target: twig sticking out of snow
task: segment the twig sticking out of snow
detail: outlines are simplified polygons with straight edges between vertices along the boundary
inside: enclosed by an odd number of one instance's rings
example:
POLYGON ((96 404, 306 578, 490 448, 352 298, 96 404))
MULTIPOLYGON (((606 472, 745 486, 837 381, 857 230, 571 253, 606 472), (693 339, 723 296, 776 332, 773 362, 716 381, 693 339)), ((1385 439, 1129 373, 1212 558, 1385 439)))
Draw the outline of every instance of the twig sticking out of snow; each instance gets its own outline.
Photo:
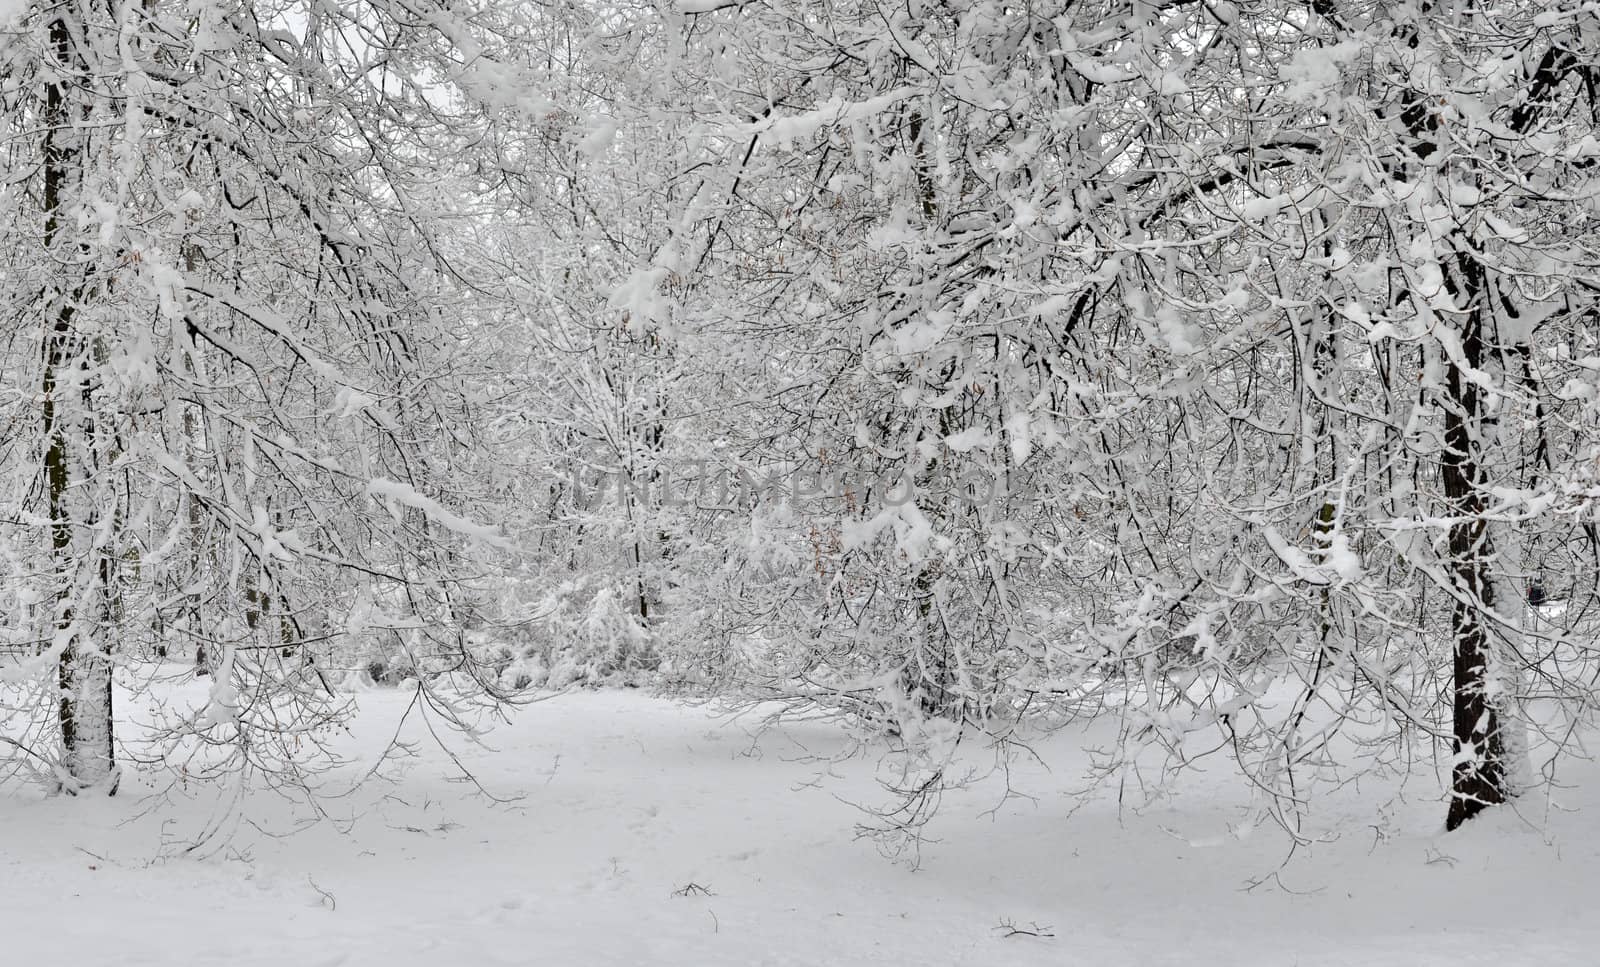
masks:
POLYGON ((1003 939, 1021 936, 1032 937, 1044 939, 1054 937, 1053 927, 1047 925, 1043 926, 1031 921, 1027 927, 1018 927, 1014 921, 1002 919, 994 929, 998 931, 1004 931, 1003 939))
POLYGON ((318 886, 308 874, 307 878, 308 882, 311 886, 321 897, 329 905, 330 911, 336 911, 337 905, 335 897, 329 892, 318 886))
POLYGON ((672 895, 676 897, 705 896, 712 896, 716 894, 708 887, 691 881, 680 888, 673 891, 672 895))

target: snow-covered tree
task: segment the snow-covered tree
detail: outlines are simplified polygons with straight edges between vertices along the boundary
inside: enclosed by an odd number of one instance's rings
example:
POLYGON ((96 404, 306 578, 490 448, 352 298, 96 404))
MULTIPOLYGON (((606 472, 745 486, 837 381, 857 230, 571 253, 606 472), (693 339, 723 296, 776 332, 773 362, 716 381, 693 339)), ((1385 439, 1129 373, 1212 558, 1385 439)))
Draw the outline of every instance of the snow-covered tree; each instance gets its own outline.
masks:
POLYGON ((25 574, 6 613, 12 637, 35 652, 7 681, 32 722, 15 743, 67 790, 116 787, 112 669, 122 667, 135 688, 150 675, 136 659, 194 654, 215 680, 205 708, 170 708, 140 759, 165 757, 191 775, 245 764, 287 771, 345 705, 324 668, 337 649, 343 665, 362 632, 417 666, 475 668, 458 630, 479 565, 463 548, 502 541, 463 516, 480 502, 462 472, 473 450, 476 401, 460 379, 463 286, 443 239, 451 222, 468 217, 455 145, 472 131, 473 115, 458 85, 480 14, 384 4, 67 4, 27 6, 5 36, 0 122, 6 133, 6 363, 1 371, 12 434, 3 544, 25 574))
POLYGON ((1555 678, 1576 710, 1587 687, 1537 656, 1558 634, 1521 628, 1522 535, 1572 534, 1587 511, 1587 454, 1557 468, 1550 434, 1581 440, 1587 377, 1565 360, 1582 358, 1593 301, 1587 261, 1594 115, 1591 16, 1526 4, 1484 12, 1420 6, 1112 2, 1012 9, 986 3, 695 4, 679 29, 698 56, 678 65, 702 182, 683 210, 691 222, 649 265, 686 286, 654 291, 682 314, 761 346, 766 414, 742 441, 769 468, 856 482, 761 530, 787 549, 790 617, 756 662, 771 694, 841 705, 905 728, 929 714, 993 732, 1017 709, 1114 690, 1128 726, 1118 762, 1159 741, 1188 763, 1198 744, 1232 753, 1268 797, 1264 809, 1293 828, 1310 780, 1336 777, 1342 758, 1397 764, 1415 741, 1448 740, 1454 776, 1450 826, 1515 791, 1528 673, 1555 678))

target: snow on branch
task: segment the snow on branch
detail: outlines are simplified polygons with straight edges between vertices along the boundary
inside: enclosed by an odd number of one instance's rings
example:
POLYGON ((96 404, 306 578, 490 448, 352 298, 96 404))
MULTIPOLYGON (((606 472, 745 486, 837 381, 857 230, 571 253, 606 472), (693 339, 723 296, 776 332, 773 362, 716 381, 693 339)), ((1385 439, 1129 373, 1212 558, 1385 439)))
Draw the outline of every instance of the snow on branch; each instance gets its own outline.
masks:
POLYGON ((501 549, 512 549, 514 545, 495 528, 477 523, 448 511, 436 501, 419 493, 410 485, 383 478, 375 478, 367 485, 367 492, 374 496, 391 499, 399 503, 419 510, 431 520, 450 531, 501 549))

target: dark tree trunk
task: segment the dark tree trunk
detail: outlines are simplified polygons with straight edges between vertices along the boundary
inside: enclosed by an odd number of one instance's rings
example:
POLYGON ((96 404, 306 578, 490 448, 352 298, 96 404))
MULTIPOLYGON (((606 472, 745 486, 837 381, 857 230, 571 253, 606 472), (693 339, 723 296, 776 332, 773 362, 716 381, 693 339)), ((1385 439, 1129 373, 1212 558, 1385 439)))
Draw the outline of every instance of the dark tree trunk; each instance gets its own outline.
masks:
MULTIPOLYGON (((1445 827, 1452 831, 1486 808, 1506 801, 1513 793, 1506 743, 1506 699, 1496 693, 1497 665, 1491 620, 1494 598, 1490 565, 1493 558, 1483 495, 1487 477, 1483 461, 1484 431, 1490 422, 1483 387, 1472 380, 1483 373, 1496 332, 1490 277, 1465 226, 1458 223, 1453 239, 1454 256, 1440 261, 1445 283, 1460 312, 1460 356, 1446 353, 1445 438, 1440 467, 1446 502, 1453 520, 1448 536, 1448 560, 1453 593, 1452 616, 1454 697, 1452 789, 1445 827)), ((1510 114, 1508 125, 1518 135, 1527 134, 1548 106, 1550 96, 1577 61, 1570 52, 1552 46, 1529 75, 1525 99, 1510 114)), ((1398 119, 1410 135, 1409 151, 1419 163, 1435 156, 1444 133, 1431 97, 1407 87, 1400 92, 1398 119)), ((1410 48, 1418 47, 1418 25, 1408 18, 1397 25, 1394 36, 1410 48)), ((1313 8, 1342 31, 1346 27, 1334 3, 1315 2, 1313 8)), ((1401 158, 1395 174, 1405 182, 1422 171, 1419 165, 1401 158)))
MULTIPOLYGON (((41 384, 41 419, 45 445, 43 465, 48 502, 53 566, 58 581, 53 618, 55 635, 65 639, 58 666, 59 697, 57 711, 62 744, 62 786, 68 793, 95 786, 115 791, 111 664, 100 634, 107 622, 99 607, 86 607, 78 597, 81 588, 89 598, 106 599, 113 574, 105 550, 87 545, 75 549, 72 480, 74 435, 85 441, 91 434, 88 389, 77 389, 85 409, 75 422, 68 403, 78 381, 72 374, 86 351, 73 323, 84 288, 81 284, 48 285, 41 305, 45 316, 45 356, 41 384), (76 579, 84 572, 94 575, 90 582, 76 579)), ((49 26, 49 40, 57 63, 45 86, 42 191, 45 248, 69 267, 78 260, 59 252, 70 186, 79 179, 82 155, 72 98, 80 86, 84 66, 69 19, 75 7, 64 5, 49 26)))
MULTIPOLYGON (((1445 451, 1440 461, 1446 497, 1456 520, 1449 533, 1449 554, 1456 594, 1452 624, 1455 643, 1452 795, 1445 826, 1452 831, 1486 808, 1506 801, 1514 791, 1506 738, 1508 698, 1495 694, 1495 680, 1501 673, 1494 658, 1493 633, 1484 619, 1492 613, 1494 598, 1489 565, 1493 556, 1484 510, 1483 489, 1487 481, 1482 461, 1482 434, 1488 420, 1481 389, 1464 369, 1482 371, 1487 355, 1486 340, 1495 335, 1492 281, 1470 238, 1459 237, 1454 265, 1444 266, 1446 284, 1466 314, 1461 339, 1461 360, 1448 359, 1448 373, 1445 451)), ((1524 99, 1511 113, 1508 127, 1517 135, 1527 135, 1549 107, 1551 96, 1579 61, 1572 52, 1554 45, 1545 51, 1528 78, 1524 99)))
POLYGON ((1445 447, 1441 459, 1441 473, 1446 499, 1454 520, 1448 535, 1449 562, 1456 596, 1453 606, 1454 681, 1452 790, 1446 825, 1451 831, 1487 807, 1504 802, 1510 795, 1503 733, 1504 717, 1492 692, 1491 633, 1484 618, 1493 610, 1493 587, 1489 566, 1493 550, 1484 517, 1482 439, 1485 422, 1483 391, 1464 370, 1481 370, 1484 361, 1486 316, 1483 268, 1463 251, 1451 276, 1451 289, 1467 310, 1461 336, 1461 360, 1448 359, 1445 417, 1445 447))

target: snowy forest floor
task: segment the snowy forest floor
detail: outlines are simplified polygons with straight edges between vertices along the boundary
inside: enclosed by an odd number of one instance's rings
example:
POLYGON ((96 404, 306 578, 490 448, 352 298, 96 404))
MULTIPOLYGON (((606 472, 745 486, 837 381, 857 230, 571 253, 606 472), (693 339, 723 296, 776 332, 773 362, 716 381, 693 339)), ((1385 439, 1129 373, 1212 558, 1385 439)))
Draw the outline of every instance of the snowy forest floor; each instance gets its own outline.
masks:
MULTIPOLYGON (((1036 746, 1048 766, 1018 768, 1011 783, 1028 795, 989 815, 999 796, 991 783, 947 796, 917 870, 887 859, 853 832, 864 814, 844 800, 883 803, 871 756, 836 763, 826 778, 814 756, 846 747, 836 727, 806 722, 768 730, 636 692, 582 692, 528 708, 488 738, 493 750, 454 745, 488 790, 516 800, 498 805, 451 777, 449 757, 424 738, 395 781, 369 784, 327 807, 340 818, 279 838, 245 824, 208 859, 173 846, 201 831, 215 810, 208 794, 150 810, 133 772, 116 798, 63 799, 13 791, 0 800, 0 873, 8 894, 0 910, 0 961, 8 964, 451 965, 1010 965, 1592 965, 1600 949, 1599 776, 1587 766, 1556 810, 1543 795, 1518 812, 1498 809, 1449 837, 1439 831, 1444 809, 1421 776, 1403 802, 1378 815, 1385 790, 1349 787, 1317 819, 1339 838, 1301 850, 1273 881, 1286 852, 1282 834, 1264 826, 1243 840, 1227 834, 1249 793, 1219 762, 1144 809, 1120 808, 1113 791, 1072 812, 1096 724, 1051 735, 1036 746), (1006 925, 1053 936, 1013 935, 1006 925)), ((392 734, 409 697, 405 691, 362 694, 350 751, 376 753, 392 734)), ((248 812, 270 830, 289 826, 294 812, 266 789, 251 789, 248 812)))

